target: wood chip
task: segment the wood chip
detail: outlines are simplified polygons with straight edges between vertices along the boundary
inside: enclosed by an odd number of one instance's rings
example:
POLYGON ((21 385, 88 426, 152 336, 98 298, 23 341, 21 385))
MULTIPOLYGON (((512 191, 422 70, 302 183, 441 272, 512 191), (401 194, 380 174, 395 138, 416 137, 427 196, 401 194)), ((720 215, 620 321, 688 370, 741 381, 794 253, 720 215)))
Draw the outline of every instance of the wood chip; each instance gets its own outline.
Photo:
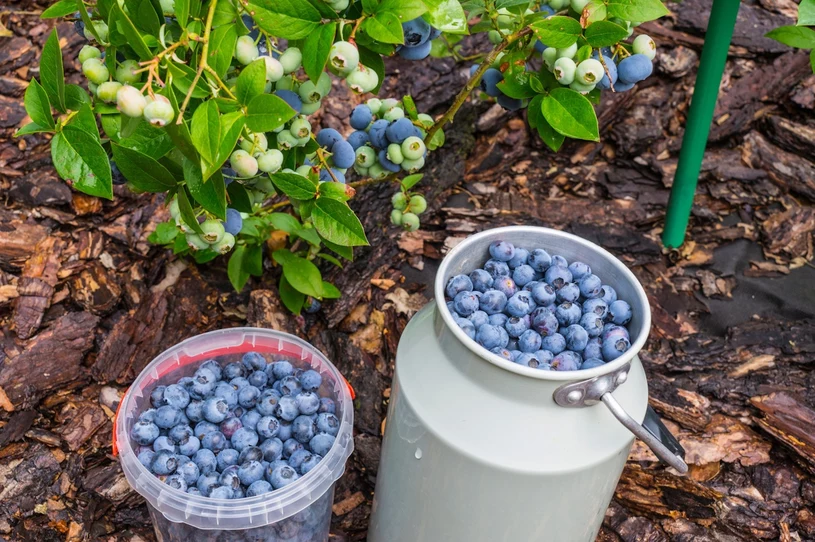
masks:
POLYGON ((354 509, 365 501, 364 495, 358 491, 350 496, 334 504, 332 508, 332 511, 335 516, 342 516, 354 509))

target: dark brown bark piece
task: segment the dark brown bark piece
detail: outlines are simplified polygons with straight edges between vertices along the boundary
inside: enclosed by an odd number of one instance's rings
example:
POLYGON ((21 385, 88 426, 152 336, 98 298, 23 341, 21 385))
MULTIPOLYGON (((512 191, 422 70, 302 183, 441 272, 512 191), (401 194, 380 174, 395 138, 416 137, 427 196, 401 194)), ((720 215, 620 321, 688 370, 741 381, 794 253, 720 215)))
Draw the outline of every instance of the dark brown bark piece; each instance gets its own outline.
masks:
POLYGON ((757 424, 778 441, 790 449, 802 460, 802 464, 815 474, 815 433, 813 429, 815 425, 815 411, 791 394, 784 392, 778 392, 763 396, 753 397, 750 402, 761 411, 764 417, 753 417, 757 424))
POLYGON ((107 269, 100 262, 94 262, 70 279, 69 283, 73 299, 81 306, 94 314, 103 315, 115 308, 120 298, 122 291, 115 273, 107 269))
POLYGON ((61 253, 65 245, 63 240, 53 237, 48 237, 38 244, 34 250, 33 256, 27 260, 22 276, 19 281, 17 290, 20 297, 15 301, 13 320, 19 338, 26 339, 32 336, 40 326, 44 313, 50 305, 52 296, 58 279, 57 274, 60 267, 61 253))

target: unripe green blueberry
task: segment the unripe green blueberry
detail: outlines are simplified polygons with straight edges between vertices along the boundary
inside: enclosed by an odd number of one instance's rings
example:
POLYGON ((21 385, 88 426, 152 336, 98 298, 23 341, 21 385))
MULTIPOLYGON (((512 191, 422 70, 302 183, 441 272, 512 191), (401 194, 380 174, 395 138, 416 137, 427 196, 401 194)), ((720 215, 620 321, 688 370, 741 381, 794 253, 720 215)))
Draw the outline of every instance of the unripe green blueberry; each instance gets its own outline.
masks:
POLYGON ((329 0, 328 3, 334 11, 340 12, 344 11, 349 6, 350 0, 329 0))
POLYGON ((302 53, 298 47, 290 47, 280 56, 279 60, 284 70, 284 74, 289 74, 298 70, 302 63, 302 53))
POLYGON ((252 200, 255 205, 261 205, 268 198, 267 193, 260 191, 252 191, 250 194, 252 200))
POLYGON ((234 56, 240 64, 247 65, 257 59, 259 55, 259 50, 253 39, 250 36, 246 35, 238 38, 236 43, 234 56))
POLYGON ((265 176, 255 178, 252 184, 254 189, 264 194, 269 194, 275 191, 273 183, 270 178, 265 176))
POLYGON ((331 78, 328 73, 322 72, 316 84, 316 90, 320 93, 321 97, 325 97, 330 93, 331 87, 331 78))
POLYGON ((280 80, 276 82, 275 87, 278 90, 295 90, 295 83, 293 77, 289 76, 283 76, 280 80))
POLYGON ((377 98, 372 98, 367 100, 366 104, 370 109, 373 115, 379 115, 382 105, 382 101, 377 98))
POLYGON ((560 58, 564 58, 564 57, 573 59, 577 53, 578 47, 577 43, 573 43, 570 47, 557 49, 557 57, 560 58))
POLYGON ((207 243, 212 244, 220 241, 223 237, 225 232, 223 224, 219 220, 209 219, 204 222, 200 226, 203 233, 201 236, 207 243))
POLYGON ((385 120, 392 121, 400 119, 405 117, 404 109, 400 107, 395 107, 384 113, 383 117, 385 120))
POLYGON ((132 84, 138 82, 140 79, 140 74, 135 72, 141 68, 136 60, 125 60, 117 66, 115 74, 115 79, 123 84, 132 84))
POLYGON ((321 105, 321 101, 319 101, 309 104, 303 104, 300 111, 304 115, 310 115, 314 113, 320 109, 321 105))
POLYGON ((128 117, 135 118, 142 116, 147 103, 146 99, 137 88, 128 85, 124 85, 117 91, 116 98, 117 106, 118 110, 128 117))
POLYGON ((168 210, 172 218, 178 220, 180 217, 180 211, 179 204, 177 198, 173 198, 168 206, 168 210))
POLYGON ((84 61, 90 58, 101 58, 101 52, 98 48, 91 45, 84 45, 80 51, 78 59, 81 65, 84 61))
POLYGON ((89 81, 88 84, 88 88, 89 92, 93 95, 96 95, 99 86, 94 83, 89 81))
POLYGON ((267 173, 276 173, 281 168, 284 158, 282 153, 276 149, 272 149, 260 154, 257 158, 258 167, 260 171, 267 173))
POLYGON ((362 64, 358 64, 356 68, 346 77, 346 83, 351 90, 359 94, 373 91, 377 86, 379 82, 379 78, 377 74, 374 70, 367 67, 362 64))
POLYGON ((297 117, 291 124, 289 128, 290 131, 295 138, 300 139, 310 136, 312 129, 311 125, 308 120, 303 117, 297 117))
POLYGON ((351 73, 358 65, 360 60, 357 47, 352 43, 345 41, 338 41, 332 45, 329 54, 328 62, 331 69, 340 75, 345 75, 351 73))
POLYGON ((300 175, 304 177, 308 177, 310 174, 312 170, 312 166, 310 166, 306 164, 299 166, 295 171, 295 173, 300 175))
POLYGON ((210 248, 216 252, 220 254, 226 254, 231 251, 235 244, 235 238, 230 232, 225 232, 221 240, 217 242, 212 244, 210 248))
POLYGON ((549 0, 550 7, 556 11, 560 11, 567 7, 571 2, 568 0, 549 0))
POLYGON ((404 158, 401 147, 398 143, 393 143, 388 145, 386 152, 387 159, 396 164, 400 164, 403 162, 404 158))
MULTIPOLYGON (((175 219, 176 224, 183 233, 187 234, 194 233, 192 229, 179 217, 175 219)), ((200 240, 203 242, 203 239, 200 240)))
POLYGON ((121 83, 113 81, 106 81, 98 86, 96 93, 97 97, 106 103, 112 103, 116 101, 117 94, 118 90, 122 87, 121 83))
POLYGON ((263 58, 265 62, 266 66, 266 77, 267 81, 272 82, 277 82, 283 77, 284 73, 283 67, 280 61, 270 56, 265 56, 261 58, 263 58))
POLYGON ((403 213, 402 218, 402 226, 405 230, 410 232, 418 230, 420 226, 420 220, 418 216, 411 212, 403 213))
POLYGON ((432 116, 425 113, 421 113, 417 115, 417 120, 426 128, 432 127, 435 122, 432 116))
POLYGON ((581 14, 586 6, 591 0, 570 0, 571 6, 573 10, 579 14, 581 14))
POLYGON ((254 177, 258 171, 258 163, 256 159, 244 150, 240 149, 233 152, 230 158, 230 167, 236 172, 239 177, 247 178, 254 177))
POLYGON ((500 44, 503 40, 503 35, 499 32, 496 30, 490 30, 488 33, 488 38, 490 42, 494 45, 500 44))
POLYGON ((571 89, 579 92, 582 94, 587 94, 595 88, 596 84, 591 84, 587 85, 576 80, 569 85, 571 89))
POLYGON ((398 226, 401 226, 403 214, 401 210, 395 209, 394 208, 391 212, 390 219, 391 219, 391 223, 398 226))
POLYGON ((241 137, 239 140, 239 144, 240 148, 253 155, 258 152, 265 152, 268 148, 268 140, 264 133, 260 132, 254 132, 245 137, 241 137))
POLYGON ((354 167, 354 171, 359 175, 363 177, 365 177, 369 176, 369 170, 368 168, 355 165, 354 167))
POLYGON ((575 74, 575 78, 582 83, 588 85, 595 85, 604 77, 604 68, 600 61, 592 58, 589 58, 579 63, 575 74))
POLYGON ((82 65, 82 72, 90 81, 97 85, 107 81, 109 78, 109 70, 99 58, 88 58, 82 65))
POLYGON ((406 158, 401 165, 403 170, 410 173, 414 173, 420 170, 425 164, 425 157, 421 157, 417 159, 410 159, 406 158))
POLYGON ((380 107, 378 113, 380 116, 383 115, 391 109, 399 105, 399 100, 392 98, 387 98, 380 101, 380 107))
POLYGON ((377 159, 376 151, 372 148, 366 145, 364 145, 355 150, 356 160, 356 165, 363 167, 369 168, 376 163, 376 157, 377 159))
POLYGON ((322 96, 318 90, 316 84, 309 80, 307 80, 300 85, 298 93, 304 104, 312 104, 321 100, 322 96))
POLYGON ((311 139, 311 138, 310 134, 303 137, 299 138, 296 139, 297 145, 295 146, 300 147, 304 147, 311 139))
POLYGON ((427 208, 427 203, 424 197, 420 195, 415 195, 410 198, 410 203, 409 207, 411 212, 417 215, 422 214, 427 208))
POLYGON ((641 34, 634 39, 632 48, 635 54, 642 54, 652 60, 656 57, 656 45, 653 39, 647 35, 641 34))
POLYGON ((401 191, 396 193, 392 196, 392 204, 394 209, 402 211, 407 207, 407 198, 405 194, 401 191))
POLYGON ((298 146, 298 139, 287 129, 283 129, 277 136, 277 140, 278 148, 282 150, 288 150, 294 147, 298 146))
POLYGON ((175 112, 167 97, 156 95, 155 99, 146 105, 143 112, 145 119, 151 124, 155 126, 162 127, 171 122, 175 117, 175 112))
POLYGON ((542 59, 545 64, 551 72, 554 68, 554 64, 558 57, 558 49, 551 47, 547 47, 542 53, 542 59))
POLYGON ((424 156, 426 149, 424 142, 419 138, 415 136, 410 136, 405 139, 401 145, 401 150, 405 159, 416 160, 424 156))
MULTIPOLYGON (((103 43, 107 43, 109 31, 108 26, 104 21, 98 20, 92 21, 93 27, 96 32, 98 36, 99 41, 103 43)), ((88 28, 86 27, 83 32, 86 39, 90 40, 94 40, 95 38, 88 28)))
POLYGON ((210 245, 199 235, 196 233, 191 232, 185 234, 186 241, 189 248, 193 251, 204 250, 208 249, 210 245))
POLYGON ((375 180, 379 180, 387 176, 390 173, 382 167, 379 163, 375 163, 368 168, 368 174, 371 178, 375 180))
POLYGON ((559 58, 554 62, 553 73, 558 82, 564 85, 570 85, 574 80, 577 66, 571 58, 563 57, 564 58, 559 58))
POLYGON ((167 16, 171 16, 175 15, 175 0, 160 0, 159 2, 162 10, 163 14, 167 16))

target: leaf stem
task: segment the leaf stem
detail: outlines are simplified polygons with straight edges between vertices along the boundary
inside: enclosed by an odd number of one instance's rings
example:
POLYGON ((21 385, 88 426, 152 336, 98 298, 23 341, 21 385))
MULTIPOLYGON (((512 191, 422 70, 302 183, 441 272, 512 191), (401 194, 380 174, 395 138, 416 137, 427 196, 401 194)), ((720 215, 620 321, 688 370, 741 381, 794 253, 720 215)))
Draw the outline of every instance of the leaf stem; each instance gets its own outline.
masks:
POLYGON ((179 125, 183 123, 183 115, 189 103, 193 93, 203 72, 208 67, 207 58, 209 49, 210 37, 215 12, 217 6, 218 0, 212 0, 208 10, 203 39, 203 44, 200 62, 194 78, 179 110, 178 118, 176 122, 179 125))

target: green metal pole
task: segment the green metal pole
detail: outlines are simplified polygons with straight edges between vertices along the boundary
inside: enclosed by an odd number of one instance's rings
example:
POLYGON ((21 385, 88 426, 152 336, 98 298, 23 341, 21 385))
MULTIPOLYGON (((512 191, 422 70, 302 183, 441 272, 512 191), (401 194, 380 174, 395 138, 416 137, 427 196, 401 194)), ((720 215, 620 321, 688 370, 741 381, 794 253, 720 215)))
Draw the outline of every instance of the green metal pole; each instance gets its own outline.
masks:
POLYGON ((712 7, 692 99, 689 111, 677 168, 671 192, 662 240, 665 246, 671 248, 678 247, 683 243, 705 150, 727 56, 735 25, 739 7, 739 0, 714 0, 712 7))

